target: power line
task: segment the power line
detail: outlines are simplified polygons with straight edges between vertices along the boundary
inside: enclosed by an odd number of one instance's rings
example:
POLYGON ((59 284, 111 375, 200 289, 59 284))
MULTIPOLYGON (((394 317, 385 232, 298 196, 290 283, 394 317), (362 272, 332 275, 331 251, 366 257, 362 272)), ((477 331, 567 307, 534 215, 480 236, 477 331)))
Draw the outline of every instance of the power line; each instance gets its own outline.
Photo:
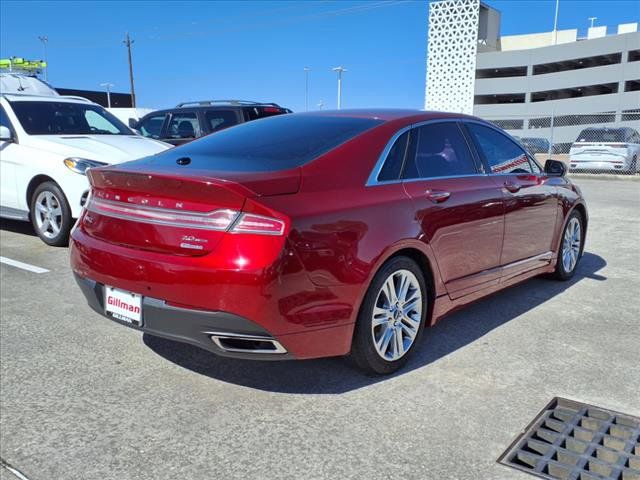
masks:
POLYGON ((229 28, 211 31, 184 32, 177 34, 162 36, 157 36, 149 37, 149 40, 160 41, 178 40, 184 38, 188 38, 212 36, 228 33, 235 33, 256 30, 268 29, 280 27, 283 25, 294 23, 300 23, 311 20, 327 18, 360 13, 379 8, 407 3, 411 0, 385 0, 383 1, 373 2, 360 5, 322 12, 296 16, 267 22, 261 21, 229 28))

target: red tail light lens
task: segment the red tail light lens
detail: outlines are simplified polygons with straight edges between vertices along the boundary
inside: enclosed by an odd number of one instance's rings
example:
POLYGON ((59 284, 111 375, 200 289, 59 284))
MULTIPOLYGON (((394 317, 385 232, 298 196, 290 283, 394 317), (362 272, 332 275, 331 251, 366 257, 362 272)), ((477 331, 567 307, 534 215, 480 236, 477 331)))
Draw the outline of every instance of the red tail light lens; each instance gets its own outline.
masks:
POLYGON ((110 217, 126 220, 177 227, 182 227, 221 231, 229 231, 233 233, 247 233, 267 235, 283 235, 286 223, 279 219, 248 213, 243 213, 229 209, 221 209, 205 213, 152 207, 102 199, 90 195, 85 208, 91 212, 110 217))
POLYGON ((103 215, 126 220, 171 226, 204 229, 222 231, 226 231, 237 218, 240 213, 234 210, 224 209, 204 213, 149 207, 100 199, 92 196, 87 203, 86 210, 103 215))
POLYGON ((285 226, 284 222, 278 219, 252 214, 245 213, 241 215, 237 222, 233 226, 230 231, 233 233, 250 233, 268 235, 282 235, 284 232, 285 226))

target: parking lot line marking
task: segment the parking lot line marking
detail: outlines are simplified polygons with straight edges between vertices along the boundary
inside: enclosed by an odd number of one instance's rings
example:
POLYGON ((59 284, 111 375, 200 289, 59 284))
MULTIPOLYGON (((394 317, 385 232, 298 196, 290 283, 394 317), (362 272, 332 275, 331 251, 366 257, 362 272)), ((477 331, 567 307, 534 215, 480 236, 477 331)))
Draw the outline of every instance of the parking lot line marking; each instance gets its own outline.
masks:
POLYGON ((3 460, 4 459, 0 459, 0 468, 4 468, 10 472, 14 475, 20 480, 30 480, 26 476, 3 460))
POLYGON ((4 257, 5 256, 0 256, 0 263, 2 263, 18 268, 36 273, 44 273, 49 272, 49 270, 22 262, 4 257))

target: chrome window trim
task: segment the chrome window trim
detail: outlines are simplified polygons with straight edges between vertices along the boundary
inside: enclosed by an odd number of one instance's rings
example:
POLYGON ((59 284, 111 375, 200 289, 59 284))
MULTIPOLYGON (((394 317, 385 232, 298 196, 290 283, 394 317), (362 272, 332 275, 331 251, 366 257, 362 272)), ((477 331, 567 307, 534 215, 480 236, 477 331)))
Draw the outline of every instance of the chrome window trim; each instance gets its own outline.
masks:
MULTIPOLYGON (((459 178, 487 176, 486 172, 479 172, 472 174, 455 175, 447 176, 425 177, 410 179, 405 179, 399 178, 395 180, 385 180, 379 181, 378 177, 387 158, 396 141, 407 131, 423 126, 438 123, 451 123, 449 122, 460 123, 468 120, 462 117, 460 118, 444 118, 427 120, 411 124, 402 128, 395 133, 388 142, 380 155, 369 176, 364 186, 367 187, 422 181, 459 178)), ((468 151, 474 164, 477 169, 476 161, 474 153, 469 144, 465 132, 459 131, 467 145, 468 151)), ((480 121, 476 121, 477 124, 486 125, 486 123, 480 121)), ((482 159, 478 159, 483 169, 482 159)))

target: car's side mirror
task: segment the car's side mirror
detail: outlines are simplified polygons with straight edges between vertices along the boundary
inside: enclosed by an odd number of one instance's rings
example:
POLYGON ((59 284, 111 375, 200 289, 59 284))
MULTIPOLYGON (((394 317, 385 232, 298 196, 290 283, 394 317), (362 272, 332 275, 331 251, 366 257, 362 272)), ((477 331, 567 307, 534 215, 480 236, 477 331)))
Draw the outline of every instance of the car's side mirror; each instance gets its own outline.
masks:
POLYGON ((13 141, 13 137, 9 128, 5 126, 0 126, 0 141, 11 142, 13 141))
POLYGON ((545 164, 544 169, 545 173, 549 176, 556 176, 561 177, 565 176, 567 170, 564 162, 556 160, 548 159, 545 164))
POLYGON ((128 123, 129 127, 132 129, 137 130, 139 122, 135 119, 133 118, 129 118, 128 123))

